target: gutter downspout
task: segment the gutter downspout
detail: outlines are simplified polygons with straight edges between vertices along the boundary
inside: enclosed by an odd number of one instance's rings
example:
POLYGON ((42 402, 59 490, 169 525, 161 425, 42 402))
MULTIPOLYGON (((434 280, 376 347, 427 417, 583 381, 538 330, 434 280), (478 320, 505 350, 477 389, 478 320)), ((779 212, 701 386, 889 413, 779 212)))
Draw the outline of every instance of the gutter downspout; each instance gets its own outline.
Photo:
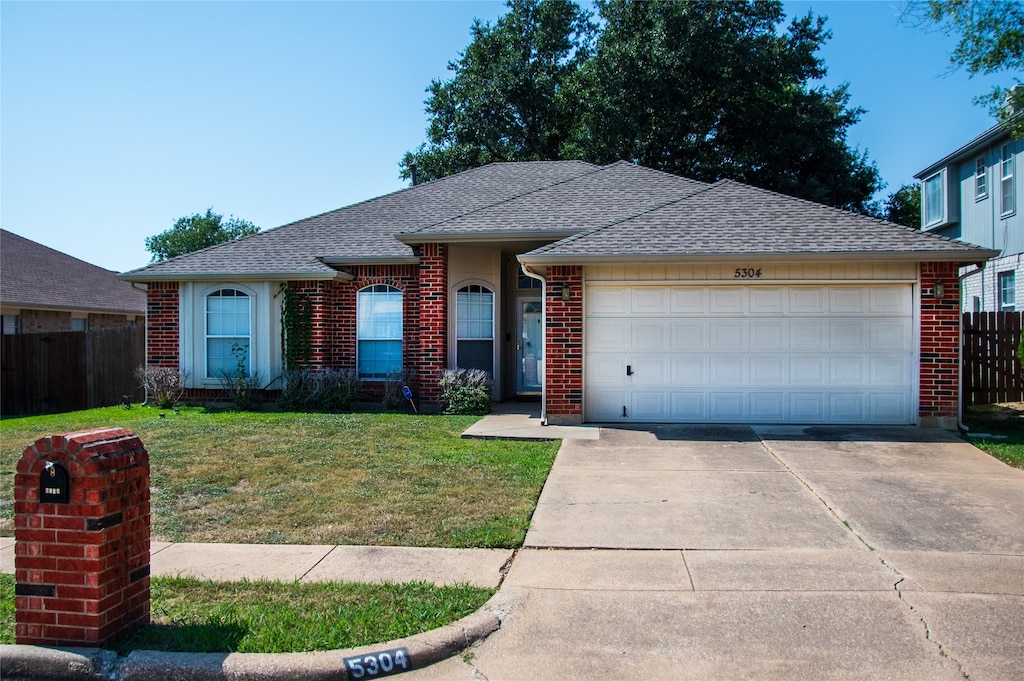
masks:
MULTIPOLYGON (((958 429, 965 433, 969 433, 970 429, 963 421, 963 346, 965 339, 964 331, 961 324, 958 348, 958 400, 957 423, 958 429)), ((963 274, 959 275, 959 308, 958 313, 961 319, 963 315, 964 291, 964 282, 966 278, 983 272, 987 261, 979 264, 976 269, 967 272, 963 274)), ((982 276, 982 282, 984 286, 984 276, 982 276)))
POLYGON ((533 279, 540 281, 542 286, 542 320, 544 359, 544 370, 541 377, 542 396, 541 403, 540 421, 542 426, 548 426, 546 409, 547 397, 547 349, 546 345, 547 333, 547 282, 545 277, 530 270, 526 264, 520 263, 520 266, 524 274, 533 279))

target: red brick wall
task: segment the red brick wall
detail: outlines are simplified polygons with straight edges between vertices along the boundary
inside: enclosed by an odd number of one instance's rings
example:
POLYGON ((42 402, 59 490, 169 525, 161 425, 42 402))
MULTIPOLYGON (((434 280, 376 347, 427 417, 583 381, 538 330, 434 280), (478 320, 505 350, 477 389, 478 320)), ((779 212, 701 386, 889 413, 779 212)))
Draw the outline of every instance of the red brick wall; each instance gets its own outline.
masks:
POLYGON ((419 381, 420 397, 425 403, 438 404, 440 399, 440 389, 438 383, 443 372, 447 367, 448 266, 447 249, 444 244, 424 244, 421 248, 419 271, 419 347, 415 367, 419 381))
POLYGON ((179 324, 180 310, 178 282, 152 282, 147 286, 147 325, 146 330, 147 364, 179 369, 179 324))
POLYGON ((150 470, 147 450, 133 433, 116 427, 41 438, 25 450, 17 465, 14 495, 15 508, 16 642, 23 644, 48 645, 101 645, 128 634, 150 621, 150 470), (69 474, 69 503, 40 503, 40 479, 46 479, 46 462, 60 464, 69 474))
POLYGON ((958 411, 959 355, 960 333, 958 263, 922 263, 920 267, 921 291, 921 341, 919 413, 922 425, 955 428, 958 411), (934 297, 935 285, 940 279, 944 285, 944 294, 941 300, 934 297))
POLYGON ((552 423, 580 423, 583 417, 583 275, 582 266, 555 266, 548 268, 546 297, 547 329, 545 362, 547 403, 546 407, 548 420, 552 423), (561 292, 564 285, 569 287, 569 300, 564 302, 561 292))

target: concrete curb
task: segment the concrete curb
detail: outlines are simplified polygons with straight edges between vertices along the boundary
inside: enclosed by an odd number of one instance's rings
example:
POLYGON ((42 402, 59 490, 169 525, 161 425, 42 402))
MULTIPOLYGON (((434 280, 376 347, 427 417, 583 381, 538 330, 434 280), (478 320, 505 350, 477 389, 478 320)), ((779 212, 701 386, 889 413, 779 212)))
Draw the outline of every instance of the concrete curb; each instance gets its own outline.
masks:
POLYGON ((498 593, 478 611, 445 627, 393 641, 351 649, 308 653, 267 654, 247 653, 215 654, 136 651, 122 658, 111 651, 93 648, 51 648, 22 645, 0 645, 4 681, 173 681, 179 679, 195 681, 289 681, 298 678, 308 681, 340 681, 350 679, 344 659, 402 648, 408 649, 409 671, 427 666, 455 655, 488 636, 501 626, 501 620, 492 604, 498 593))

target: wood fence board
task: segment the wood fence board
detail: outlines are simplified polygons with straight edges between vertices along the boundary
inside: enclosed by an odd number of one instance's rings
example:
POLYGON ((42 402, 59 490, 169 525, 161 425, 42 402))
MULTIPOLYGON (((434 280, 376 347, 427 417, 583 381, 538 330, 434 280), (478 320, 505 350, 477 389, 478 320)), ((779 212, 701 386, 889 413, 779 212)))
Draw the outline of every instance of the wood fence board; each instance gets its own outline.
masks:
POLYGON ((962 323, 962 373, 964 406, 1024 401, 1024 375, 1017 352, 1021 337, 1023 312, 982 312, 978 313, 964 313, 962 323))

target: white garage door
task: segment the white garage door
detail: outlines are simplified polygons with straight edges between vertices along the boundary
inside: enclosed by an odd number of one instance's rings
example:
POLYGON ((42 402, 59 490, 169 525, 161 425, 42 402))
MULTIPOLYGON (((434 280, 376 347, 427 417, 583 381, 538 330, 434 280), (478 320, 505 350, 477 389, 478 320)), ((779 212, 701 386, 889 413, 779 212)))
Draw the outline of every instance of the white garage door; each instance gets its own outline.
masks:
POLYGON ((912 286, 904 284, 871 285, 713 286, 592 284, 587 287, 585 389, 586 418, 590 421, 887 424, 912 423, 914 347, 912 286))

